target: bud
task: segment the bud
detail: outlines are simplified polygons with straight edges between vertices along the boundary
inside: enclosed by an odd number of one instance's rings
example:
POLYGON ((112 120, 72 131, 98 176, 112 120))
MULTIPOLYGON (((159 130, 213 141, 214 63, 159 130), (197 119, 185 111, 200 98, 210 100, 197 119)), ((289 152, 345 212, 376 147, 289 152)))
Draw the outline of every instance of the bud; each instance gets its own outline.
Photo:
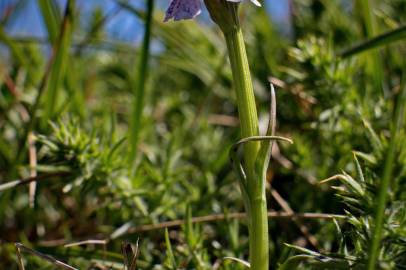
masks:
POLYGON ((232 2, 224 0, 204 0, 206 6, 213 21, 220 27, 225 35, 231 31, 235 30, 239 27, 239 23, 238 12, 239 3, 232 2))

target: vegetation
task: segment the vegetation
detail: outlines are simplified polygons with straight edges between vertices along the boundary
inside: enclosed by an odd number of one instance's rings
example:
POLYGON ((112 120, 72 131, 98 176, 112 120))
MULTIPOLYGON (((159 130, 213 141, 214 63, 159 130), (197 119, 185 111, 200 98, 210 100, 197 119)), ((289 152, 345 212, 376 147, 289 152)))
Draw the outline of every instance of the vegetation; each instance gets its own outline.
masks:
POLYGON ((142 42, 136 47, 106 38, 106 25, 112 16, 96 7, 89 19, 82 16, 79 1, 68 0, 64 6, 58 1, 37 0, 37 4, 47 31, 47 40, 17 38, 5 30, 11 21, 19 19, 18 12, 24 1, 17 1, 0 15, 0 42, 3 48, 0 69, 0 269, 244 269, 248 267, 255 269, 406 269, 406 59, 406 2, 402 0, 363 1, 291 0, 290 34, 283 34, 265 9, 248 4, 236 4, 205 0, 210 16, 218 25, 208 23, 206 18, 179 22, 163 22, 164 12, 157 1, 145 0, 143 9, 123 0, 113 0, 117 12, 127 12, 144 23, 142 42), (218 14, 216 3, 227 9, 218 14), (230 30, 230 19, 235 25, 230 30))

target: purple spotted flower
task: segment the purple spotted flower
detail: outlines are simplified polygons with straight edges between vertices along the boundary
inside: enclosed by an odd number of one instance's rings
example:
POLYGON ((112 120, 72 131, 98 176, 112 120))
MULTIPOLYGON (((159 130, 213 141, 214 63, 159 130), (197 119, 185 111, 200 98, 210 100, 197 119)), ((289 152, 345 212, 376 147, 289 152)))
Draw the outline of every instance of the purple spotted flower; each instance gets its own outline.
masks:
POLYGON ((175 21, 185 19, 191 19, 195 17, 201 13, 201 0, 171 0, 170 4, 166 12, 166 15, 164 20, 165 22, 173 18, 175 21))
MULTIPOLYGON (((174 19, 175 21, 188 19, 192 19, 194 18, 201 13, 201 0, 171 0, 171 1, 168 8, 166 12, 166 15, 164 20, 165 22, 171 19, 174 19)), ((247 1, 249 0, 225 0, 229 2, 239 3, 240 2, 247 1)), ((261 5, 258 1, 259 0, 250 0, 252 3, 258 6, 262 6, 261 5)))

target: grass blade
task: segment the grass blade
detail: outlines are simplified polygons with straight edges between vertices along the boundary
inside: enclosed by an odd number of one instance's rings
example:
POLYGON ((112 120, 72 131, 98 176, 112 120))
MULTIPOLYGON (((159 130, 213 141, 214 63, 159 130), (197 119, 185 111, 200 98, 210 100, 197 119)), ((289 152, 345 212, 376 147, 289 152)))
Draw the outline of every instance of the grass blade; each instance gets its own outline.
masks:
POLYGON ((154 5, 154 0, 147 0, 147 14, 145 20, 145 31, 141 51, 139 63, 137 67, 137 71, 138 73, 135 79, 133 89, 134 93, 133 108, 130 125, 130 142, 131 146, 130 153, 130 160, 134 161, 136 155, 141 123, 145 91, 145 86, 148 74, 148 67, 150 47, 151 36, 153 15, 154 5))
MULTIPOLYGON (((73 10, 75 0, 69 0, 67 6, 63 22, 62 22, 60 34, 57 41, 53 45, 52 52, 42 78, 38 87, 38 92, 33 105, 29 113, 30 119, 19 142, 19 144, 12 170, 13 171, 15 166, 20 163, 23 154, 29 133, 35 126, 37 120, 36 115, 39 108, 42 96, 48 85, 49 92, 55 92, 58 86, 59 86, 60 68, 66 61, 68 51, 70 43, 70 38, 65 37, 65 33, 70 32, 72 26, 73 10)), ((50 93, 47 97, 46 105, 48 113, 46 113, 42 119, 44 125, 47 123, 49 115, 49 111, 52 111, 55 103, 55 94, 50 93)))
POLYGON ((358 44, 348 49, 347 49, 340 53, 340 56, 344 58, 352 56, 363 52, 393 43, 401 40, 406 38, 406 24, 395 29, 390 30, 383 33, 358 44))
MULTIPOLYGON (((78 270, 78 269, 71 266, 54 258, 53 257, 39 252, 32 249, 28 248, 23 245, 19 243, 16 243, 15 245, 17 249, 17 254, 19 254, 21 250, 32 255, 40 258, 49 262, 53 264, 59 268, 70 270, 78 270)), ((22 261, 18 260, 21 264, 22 266, 22 261)), ((20 266, 20 269, 24 269, 23 267, 21 268, 20 266)), ((19 258, 21 255, 20 253, 19 258)))
POLYGON ((376 206, 375 217, 375 225, 373 228, 371 245, 370 246, 368 262, 368 270, 375 270, 379 255, 379 248, 381 241, 384 222, 386 205, 389 187, 395 163, 396 153, 396 145, 400 130, 403 125, 404 109, 406 101, 406 79, 404 76, 401 86, 401 91, 399 94, 394 110, 394 115, 391 128, 391 137, 386 155, 383 173, 379 187, 379 192, 376 206))
POLYGON ((281 265, 279 266, 278 270, 283 270, 298 269, 299 265, 303 262, 313 259, 313 257, 309 255, 297 255, 292 257, 291 257, 287 260, 281 265))
MULTIPOLYGON (((360 13, 362 14, 366 31, 367 38, 370 38, 376 35, 378 31, 378 25, 375 17, 373 12, 374 8, 374 0, 359 0, 358 3, 360 9, 360 13)), ((366 67, 366 71, 373 77, 374 85, 375 90, 382 90, 383 75, 382 64, 382 60, 378 52, 373 51, 370 56, 372 57, 366 59, 367 63, 366 67)), ((366 92, 366 98, 369 98, 369 92, 366 92)))
POLYGON ((54 0, 38 0, 37 2, 42 14, 43 19, 48 32, 48 38, 50 42, 50 43, 54 43, 57 39, 58 35, 58 25, 60 24, 60 20, 57 6, 54 0))
POLYGON ((168 259, 169 259, 170 265, 172 268, 170 269, 177 269, 176 262, 173 252, 171 243, 169 237, 168 229, 166 227, 165 232, 165 237, 166 251, 168 259))
POLYGON ((19 65, 26 66, 26 61, 22 51, 21 50, 13 40, 9 38, 4 29, 2 25, 0 25, 0 42, 3 43, 9 48, 11 53, 13 57, 19 65))
POLYGON ((51 68, 47 92, 45 103, 45 111, 43 121, 45 124, 53 115, 57 104, 58 96, 58 88, 60 87, 62 79, 63 79, 66 71, 68 58, 72 35, 74 12, 75 0, 69 0, 66 9, 63 21, 62 22, 58 39, 56 42, 58 42, 56 51, 55 60, 51 68))

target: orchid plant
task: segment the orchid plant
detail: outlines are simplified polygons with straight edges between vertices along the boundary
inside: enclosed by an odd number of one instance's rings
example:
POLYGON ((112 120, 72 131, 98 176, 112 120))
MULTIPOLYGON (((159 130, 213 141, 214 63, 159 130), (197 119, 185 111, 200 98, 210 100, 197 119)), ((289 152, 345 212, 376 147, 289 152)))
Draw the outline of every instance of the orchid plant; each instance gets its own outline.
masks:
MULTIPOLYGON (((222 29, 227 45, 228 53, 232 71, 239 115, 242 139, 233 146, 230 152, 231 159, 238 176, 240 187, 248 218, 250 244, 249 245, 250 260, 249 265, 252 270, 269 270, 269 248, 268 225, 267 206, 265 190, 266 178, 266 173, 271 153, 273 140, 292 141, 282 137, 274 136, 276 111, 275 106, 275 93, 271 84, 271 111, 267 134, 259 137, 258 119, 253 88, 244 40, 238 16, 239 3, 244 0, 204 0, 205 5, 213 21, 222 29), (242 161, 238 157, 238 151, 240 146, 244 146, 242 161)), ((201 0, 171 0, 164 21, 175 20, 193 19, 201 13, 202 5, 201 0)), ((262 6, 257 0, 250 0, 255 6, 262 6)))

